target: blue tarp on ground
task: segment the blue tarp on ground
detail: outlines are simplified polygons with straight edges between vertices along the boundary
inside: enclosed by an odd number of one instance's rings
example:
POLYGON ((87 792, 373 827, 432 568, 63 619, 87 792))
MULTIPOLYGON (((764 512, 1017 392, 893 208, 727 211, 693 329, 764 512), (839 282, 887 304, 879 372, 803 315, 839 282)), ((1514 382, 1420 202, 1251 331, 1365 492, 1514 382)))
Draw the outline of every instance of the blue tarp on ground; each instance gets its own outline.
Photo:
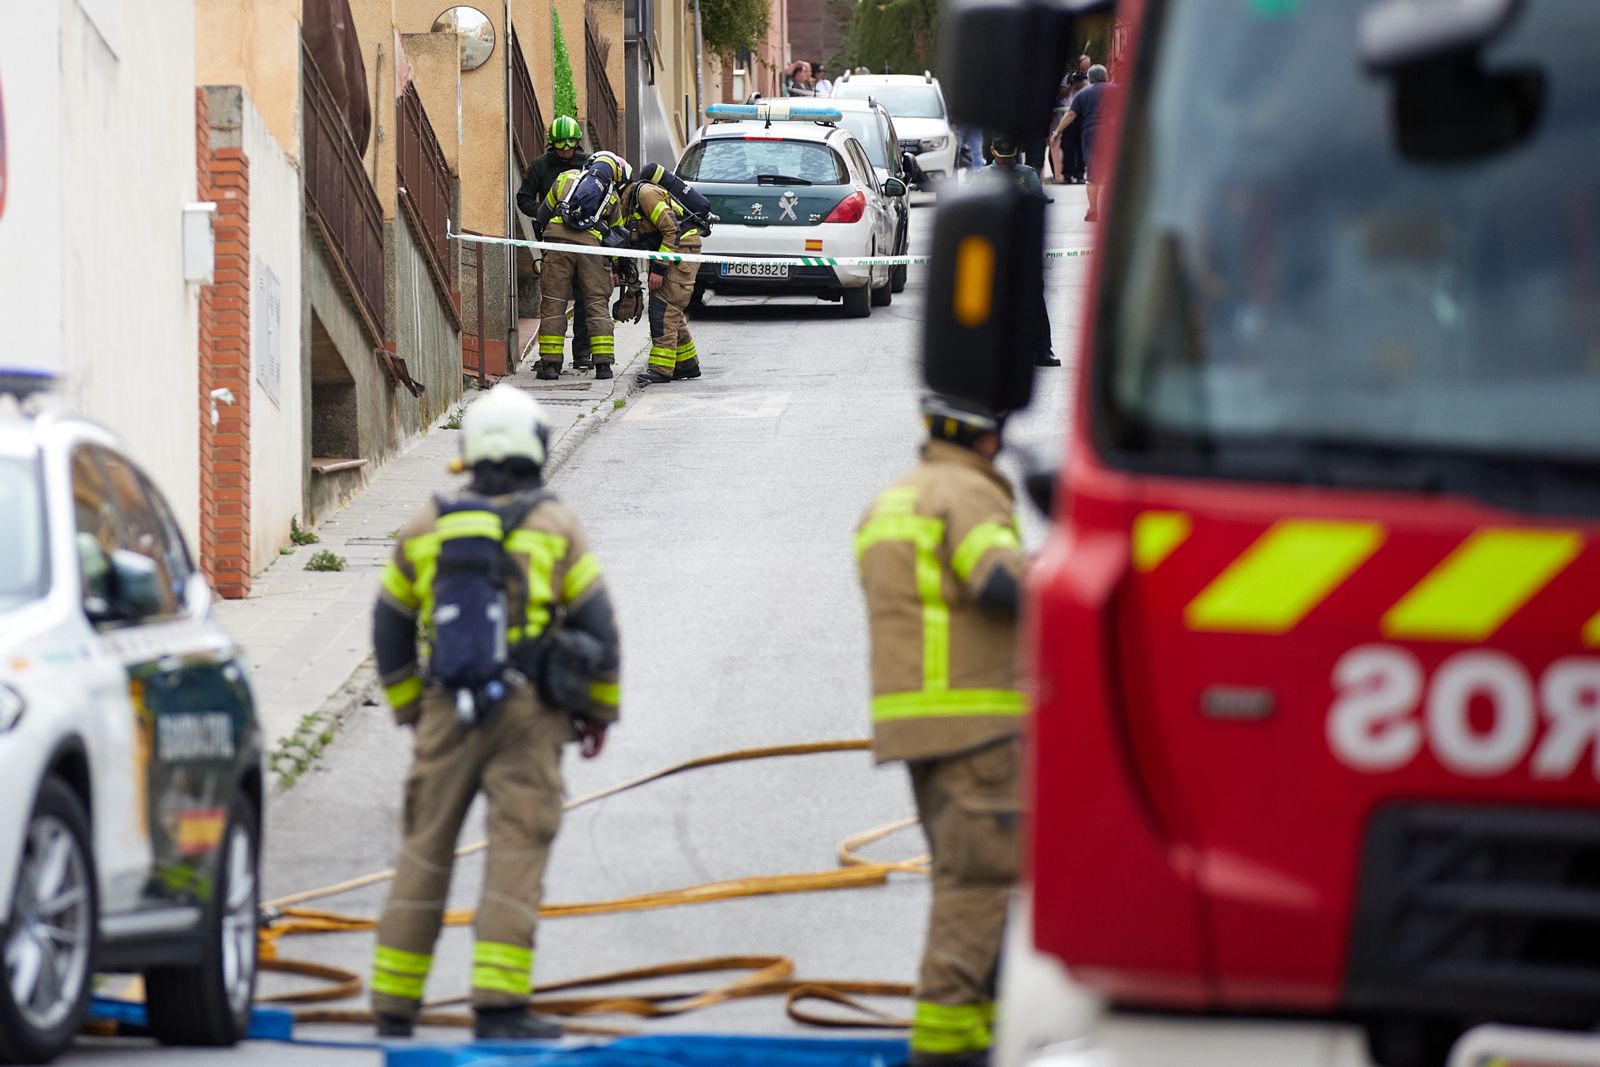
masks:
POLYGON ((386 1067, 893 1067, 906 1062, 907 1046, 904 1039, 842 1039, 767 1037, 723 1035, 662 1035, 620 1038, 602 1044, 566 1046, 484 1042, 470 1045, 391 1047, 386 1051, 386 1067))

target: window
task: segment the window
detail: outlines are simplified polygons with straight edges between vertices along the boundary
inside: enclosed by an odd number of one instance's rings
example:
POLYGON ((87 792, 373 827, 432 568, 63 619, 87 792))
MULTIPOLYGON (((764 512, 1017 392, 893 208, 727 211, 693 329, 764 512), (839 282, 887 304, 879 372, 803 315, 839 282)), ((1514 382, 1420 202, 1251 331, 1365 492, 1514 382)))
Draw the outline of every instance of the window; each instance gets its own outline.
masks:
POLYGON ((835 185, 848 183, 849 179, 842 160, 832 148, 818 142, 721 137, 704 140, 690 147, 676 172, 685 180, 711 183, 835 185))
POLYGON ((860 144, 852 141, 847 143, 847 150, 855 163, 861 179, 866 186, 873 189, 878 189, 877 176, 872 164, 863 151, 860 144))
POLYGON ((113 591, 111 567, 112 553, 122 551, 145 557, 154 569, 156 616, 170 616, 182 611, 192 567, 180 533, 164 501, 149 489, 147 480, 121 457, 98 448, 81 448, 73 455, 72 486, 78 546, 85 600, 110 604, 113 591))
POLYGON ((892 170, 880 116, 876 110, 869 111, 843 111, 843 124, 861 143, 868 158, 874 166, 892 170))
POLYGON ((850 81, 835 84, 833 96, 849 99, 872 99, 885 107, 891 115, 900 118, 945 118, 945 109, 937 87, 928 83, 887 84, 883 83, 872 84, 850 81))
POLYGON ((110 488, 104 473, 96 459, 94 450, 85 448, 75 451, 72 461, 71 476, 78 552, 84 601, 96 600, 107 605, 111 599, 110 556, 119 546, 119 529, 110 488))
POLYGON ((0 457, 0 514, 5 518, 0 524, 0 611, 5 611, 43 596, 46 588, 46 537, 37 464, 24 457, 0 457))
POLYGON ((1502 152, 1445 166, 1402 156, 1393 138, 1393 83, 1365 72, 1356 57, 1360 4, 1191 4, 1172 1, 1159 8, 1150 83, 1130 87, 1118 217, 1106 243, 1098 344, 1097 421, 1111 446, 1161 468, 1261 470, 1259 477, 1332 478, 1361 457, 1395 452, 1424 458, 1426 482, 1448 489, 1455 478, 1478 479, 1496 464, 1561 460, 1593 486, 1600 462, 1600 185, 1594 166, 1600 71, 1593 57, 1592 0, 1552 0, 1530 5, 1483 53, 1488 71, 1535 71, 1544 86, 1543 114, 1531 138, 1502 152))
POLYGON ((108 475, 121 525, 118 547, 145 557, 154 562, 162 601, 160 615, 172 615, 181 610, 188 573, 188 561, 180 539, 175 547, 169 536, 170 517, 147 495, 145 479, 125 459, 110 453, 102 453, 100 459, 108 475))

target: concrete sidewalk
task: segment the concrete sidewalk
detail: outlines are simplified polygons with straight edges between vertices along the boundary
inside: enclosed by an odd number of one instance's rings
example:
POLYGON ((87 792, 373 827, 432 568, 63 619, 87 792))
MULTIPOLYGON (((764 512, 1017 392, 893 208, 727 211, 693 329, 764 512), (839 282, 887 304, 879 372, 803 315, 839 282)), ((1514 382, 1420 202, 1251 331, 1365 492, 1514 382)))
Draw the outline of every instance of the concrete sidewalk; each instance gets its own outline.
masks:
MULTIPOLYGON (((216 602, 217 615, 247 652, 260 721, 269 751, 298 728, 304 717, 320 710, 337 714, 376 699, 370 659, 371 607, 377 595, 380 570, 393 551, 395 533, 435 493, 461 484, 446 468, 459 451, 459 431, 444 428, 443 420, 385 464, 350 503, 315 529, 320 543, 295 548, 257 577, 248 599, 216 602), (347 560, 342 571, 314 572, 303 569, 318 550, 328 550, 347 560)), ((554 426, 548 476, 635 391, 634 375, 643 368, 650 342, 647 320, 617 327, 615 378, 597 383, 589 372, 578 376, 569 370, 556 382, 535 381, 532 360, 508 380, 538 396, 554 426)), ((469 389, 463 403, 470 404, 480 393, 469 389)))

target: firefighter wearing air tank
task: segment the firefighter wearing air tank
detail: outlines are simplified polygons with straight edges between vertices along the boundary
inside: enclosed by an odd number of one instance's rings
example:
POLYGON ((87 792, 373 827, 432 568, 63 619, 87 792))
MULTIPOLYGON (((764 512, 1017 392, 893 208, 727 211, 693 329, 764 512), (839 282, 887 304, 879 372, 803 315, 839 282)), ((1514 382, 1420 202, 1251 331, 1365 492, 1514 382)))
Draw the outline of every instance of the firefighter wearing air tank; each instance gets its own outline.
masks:
MULTIPOLYGON (((649 318, 652 340, 647 369, 635 378, 641 386, 701 377, 701 370, 694 341, 689 332, 686 311, 694 291, 697 263, 651 261, 649 269, 649 318)), ((702 217, 694 216, 663 183, 682 184, 661 165, 646 164, 624 192, 624 218, 634 236, 634 245, 653 252, 698 254, 706 223, 702 217)))
POLYGON ((472 478, 464 493, 438 497, 404 527, 383 578, 373 626, 377 666, 397 721, 414 730, 414 755, 404 788, 403 840, 393 884, 379 924, 371 988, 380 1036, 409 1036, 420 1004, 444 910, 460 826, 477 793, 486 794, 488 850, 472 960, 471 1000, 478 1037, 556 1037, 561 1027, 529 1013, 534 937, 544 868, 562 813, 561 753, 565 742, 577 740, 585 757, 597 755, 618 714, 620 643, 607 590, 577 518, 541 485, 549 429, 533 397, 504 383, 467 409, 462 426, 462 459, 472 478), (426 646, 426 662, 418 662, 418 636, 426 646))
POLYGON ((1002 419, 937 396, 922 403, 929 434, 917 467, 879 494, 858 529, 855 545, 868 614, 871 643, 873 749, 877 762, 904 761, 932 856, 932 907, 917 987, 910 1044, 912 1064, 987 1064, 1002 930, 1017 865, 1019 738, 1023 708, 1016 667, 1019 590, 1024 567, 1011 488, 993 463, 1001 442, 1002 419))
MULTIPOLYGON (((539 363, 535 377, 546 380, 559 379, 567 326, 566 303, 574 276, 582 294, 596 379, 612 378, 615 346, 609 302, 615 283, 609 258, 603 255, 545 250, 541 276, 541 319, 538 337, 539 363)), ((627 180, 632 170, 626 161, 609 151, 596 152, 583 168, 559 173, 535 216, 535 226, 548 242, 601 247, 620 221, 617 185, 627 180)))

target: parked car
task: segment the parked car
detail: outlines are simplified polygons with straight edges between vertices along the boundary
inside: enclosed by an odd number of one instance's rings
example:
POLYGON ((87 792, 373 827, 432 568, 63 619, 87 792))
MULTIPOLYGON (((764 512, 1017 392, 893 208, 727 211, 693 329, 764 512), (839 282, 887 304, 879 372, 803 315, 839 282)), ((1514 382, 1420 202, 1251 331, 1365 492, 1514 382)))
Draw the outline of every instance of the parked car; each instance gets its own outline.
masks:
POLYGON ((45 385, 40 375, 1 373, 0 430, 0 652, 0 1062, 46 1062, 64 1050, 85 1019, 95 971, 143 973, 150 1029, 165 1044, 230 1045, 247 1031, 257 970, 258 863, 262 793, 261 746, 249 681, 234 644, 212 614, 210 587, 195 565, 168 503, 108 431, 80 419, 30 412, 24 397, 45 385))
POLYGON ((899 133, 901 150, 913 155, 921 176, 916 185, 918 189, 932 189, 955 174, 960 141, 952 127, 939 81, 926 71, 923 75, 857 75, 846 72, 834 83, 832 95, 835 99, 870 99, 882 104, 893 118, 899 133))
MULTIPOLYGON (((714 105, 706 110, 713 121, 698 131, 676 167, 677 174, 707 198, 719 220, 703 243, 702 252, 752 258, 780 256, 860 257, 891 254, 896 247, 894 200, 906 196, 907 186, 896 177, 880 181, 859 140, 842 125, 842 112, 824 104, 781 101, 751 105, 714 105)), ((893 279, 889 266, 785 265, 754 261, 750 263, 703 264, 697 276, 697 294, 706 291, 738 295, 810 295, 843 302, 847 317, 867 317, 872 307, 891 303, 893 279)))
MULTIPOLYGON (((900 150, 898 137, 893 120, 885 107, 873 100, 862 101, 846 98, 829 99, 829 104, 840 111, 843 125, 860 141, 879 179, 880 185, 891 177, 897 178, 910 187, 917 169, 913 158, 900 150)), ((890 198, 890 206, 895 218, 895 241, 893 255, 904 255, 908 249, 910 197, 890 198)), ((900 265, 892 268, 892 292, 898 294, 904 290, 908 276, 908 266, 900 265)))

